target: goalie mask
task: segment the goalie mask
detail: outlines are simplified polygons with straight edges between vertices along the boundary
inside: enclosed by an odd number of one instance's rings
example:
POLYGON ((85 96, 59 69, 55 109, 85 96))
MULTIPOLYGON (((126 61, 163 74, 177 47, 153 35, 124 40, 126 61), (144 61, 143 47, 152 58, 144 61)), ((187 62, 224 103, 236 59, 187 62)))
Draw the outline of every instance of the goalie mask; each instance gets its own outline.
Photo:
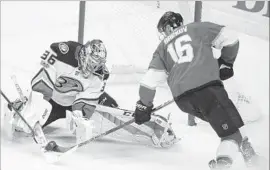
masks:
POLYGON ((86 78, 92 73, 94 73, 99 70, 104 68, 105 66, 106 61, 107 53, 105 46, 102 41, 98 39, 93 39, 95 40, 89 41, 82 47, 82 48, 79 53, 79 67, 82 72, 83 76, 86 78))
POLYGON ((183 25, 183 19, 181 15, 181 14, 169 11, 165 13, 160 19, 157 26, 158 31, 161 35, 160 34, 160 39, 162 35, 162 39, 163 38, 169 35, 173 32, 173 30, 183 25))

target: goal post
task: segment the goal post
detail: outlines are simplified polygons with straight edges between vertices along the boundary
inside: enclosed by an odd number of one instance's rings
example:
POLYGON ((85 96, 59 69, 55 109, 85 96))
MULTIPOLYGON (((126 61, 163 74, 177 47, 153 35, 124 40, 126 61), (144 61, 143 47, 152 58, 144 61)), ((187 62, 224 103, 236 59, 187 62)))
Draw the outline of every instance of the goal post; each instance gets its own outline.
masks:
POLYGON ((156 25, 161 16, 167 11, 172 11, 180 13, 184 19, 184 23, 197 22, 201 22, 202 8, 202 1, 185 2, 181 1, 130 1, 126 2, 116 1, 109 2, 101 1, 79 1, 79 19, 78 42, 83 43, 85 38, 92 39, 96 38, 101 39, 105 44, 108 51, 108 58, 107 65, 111 73, 112 77, 114 83, 126 83, 130 84, 138 82, 143 74, 147 69, 147 66, 152 54, 160 40, 159 41, 156 25))
POLYGON ((195 7, 194 14, 195 12, 194 17, 194 22, 200 22, 201 21, 202 9, 202 1, 195 1, 195 7))
POLYGON ((83 1, 80 1, 79 4, 79 21, 78 36, 78 42, 83 44, 84 36, 84 32, 85 16, 85 3, 87 2, 83 1))

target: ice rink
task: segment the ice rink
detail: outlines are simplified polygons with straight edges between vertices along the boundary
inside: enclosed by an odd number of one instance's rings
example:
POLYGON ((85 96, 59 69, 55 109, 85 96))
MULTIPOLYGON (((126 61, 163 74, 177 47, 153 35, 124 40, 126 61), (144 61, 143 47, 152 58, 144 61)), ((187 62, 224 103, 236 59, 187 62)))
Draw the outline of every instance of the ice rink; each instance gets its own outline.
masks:
MULTIPOLYGON (((172 114, 173 128, 178 136, 182 138, 180 142, 168 149, 158 149, 140 144, 114 140, 109 136, 93 142, 81 148, 56 164, 50 164, 46 163, 38 147, 33 143, 32 138, 19 138, 11 142, 1 137, 1 170, 17 170, 21 169, 36 170, 88 170, 136 170, 209 170, 208 165, 209 160, 214 159, 219 140, 209 125, 203 122, 199 122, 197 127, 187 127, 187 114, 178 110, 175 103, 161 110, 160 114, 172 114)), ((1 2, 1 89, 12 101, 19 97, 9 76, 15 74, 26 95, 29 91, 31 77, 35 74, 34 65, 38 63, 40 56, 49 46, 53 42, 77 40, 79 6, 79 2, 1 2)), ((167 10, 139 2, 87 2, 85 33, 85 41, 95 38, 102 39, 107 47, 109 65, 133 65, 135 70, 139 68, 145 69, 149 62, 155 49, 159 42, 156 29, 156 24, 160 16, 167 10)), ((246 132, 258 153, 269 161, 269 41, 250 36, 239 32, 240 44, 239 55, 235 64, 235 74, 234 78, 225 83, 230 93, 241 92, 252 99, 252 104, 256 106, 256 113, 246 110, 240 113, 244 117, 254 116, 259 118, 254 122, 249 122, 242 130, 246 132)), ((140 76, 137 72, 128 74, 112 75, 105 90, 114 97, 122 108, 133 109, 138 98, 138 91, 140 76)), ((64 126, 64 120, 59 120, 47 127, 45 132, 49 140, 54 140, 58 143, 67 146, 74 144, 75 139, 64 126)), ((156 106, 172 98, 169 91, 166 87, 160 87, 155 100, 156 106)), ((235 169, 243 169, 243 163, 239 155, 235 169)), ((3 115, 3 108, 6 103, 1 97, 1 115, 3 115)), ((257 170, 264 170, 269 169, 269 163, 267 167, 257 170)))

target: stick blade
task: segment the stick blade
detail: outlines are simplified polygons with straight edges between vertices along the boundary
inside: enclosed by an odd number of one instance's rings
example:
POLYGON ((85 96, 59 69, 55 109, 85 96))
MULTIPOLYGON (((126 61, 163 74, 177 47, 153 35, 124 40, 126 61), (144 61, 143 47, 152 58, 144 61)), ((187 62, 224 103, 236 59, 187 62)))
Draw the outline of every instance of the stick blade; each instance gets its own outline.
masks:
POLYGON ((68 155, 69 155, 77 150, 78 146, 79 145, 76 145, 72 147, 64 147, 57 145, 54 141, 54 145, 56 145, 52 148, 45 147, 43 151, 45 158, 45 159, 47 163, 51 163, 51 164, 59 162, 61 160, 68 155))

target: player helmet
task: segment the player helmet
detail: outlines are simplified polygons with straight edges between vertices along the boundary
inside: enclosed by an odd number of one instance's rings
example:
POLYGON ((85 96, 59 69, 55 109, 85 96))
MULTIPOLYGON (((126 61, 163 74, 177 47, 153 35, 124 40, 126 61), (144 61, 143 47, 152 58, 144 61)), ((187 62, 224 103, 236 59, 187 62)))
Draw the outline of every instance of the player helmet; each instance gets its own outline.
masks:
POLYGON ((183 25, 183 16, 182 18, 181 14, 172 12, 173 11, 169 11, 164 14, 163 15, 160 19, 158 23, 157 28, 159 33, 164 34, 167 36, 176 28, 177 28, 182 25, 183 25))
POLYGON ((89 73, 93 73, 102 68, 105 67, 107 52, 105 46, 102 41, 98 39, 93 39, 95 40, 89 41, 81 48, 81 49, 79 53, 79 66, 84 76, 85 77, 87 77, 91 74, 89 73))

